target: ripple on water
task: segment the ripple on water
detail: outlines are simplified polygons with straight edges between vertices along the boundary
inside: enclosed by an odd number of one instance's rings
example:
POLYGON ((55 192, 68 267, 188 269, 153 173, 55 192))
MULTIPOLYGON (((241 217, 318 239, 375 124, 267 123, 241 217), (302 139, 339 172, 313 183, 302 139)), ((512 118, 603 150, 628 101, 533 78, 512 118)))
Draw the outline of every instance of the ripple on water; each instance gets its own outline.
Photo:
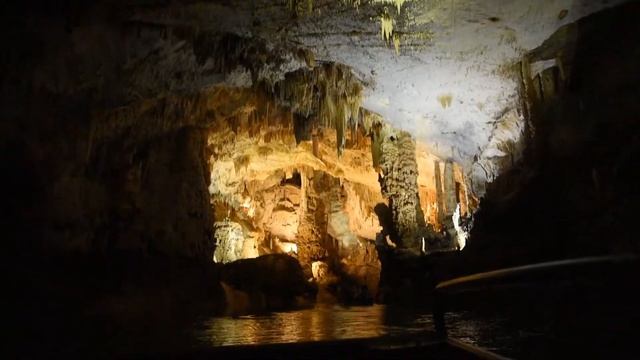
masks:
MULTIPOLYGON (((339 340, 391 336, 418 335, 422 333, 434 333, 434 327, 429 309, 417 309, 379 305, 350 307, 332 306, 321 306, 311 309, 246 316, 234 318, 226 317, 216 317, 208 319, 198 326, 195 334, 198 342, 203 345, 215 347, 219 346, 269 344, 339 340)), ((520 354, 520 348, 523 338, 536 338, 537 334, 531 334, 524 336, 509 326, 506 318, 481 316, 470 312, 446 313, 447 330, 450 337, 507 356, 514 356, 520 354)))
POLYGON ((196 335, 199 340, 211 346, 288 343, 298 342, 336 340, 375 337, 390 335, 400 335, 433 330, 430 313, 425 312, 419 313, 398 309, 388 308, 382 305, 368 306, 343 307, 337 306, 319 306, 315 308, 288 312, 279 312, 262 315, 241 316, 237 318, 221 317, 212 318, 205 321, 196 335))

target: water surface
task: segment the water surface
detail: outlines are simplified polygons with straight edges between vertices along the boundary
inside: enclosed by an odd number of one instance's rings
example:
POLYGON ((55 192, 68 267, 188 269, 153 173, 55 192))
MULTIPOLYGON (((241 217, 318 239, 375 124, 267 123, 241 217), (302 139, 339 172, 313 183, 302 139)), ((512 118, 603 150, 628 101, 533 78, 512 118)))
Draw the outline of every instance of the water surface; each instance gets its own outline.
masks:
POLYGON ((198 339, 212 346, 285 343, 363 338, 390 335, 414 334, 433 329, 431 315, 424 313, 420 314, 391 310, 382 305, 348 307, 334 306, 318 306, 312 309, 256 315, 242 316, 237 318, 225 317, 218 317, 210 319, 204 322, 203 329, 198 332, 198 339))
MULTIPOLYGON (((346 307, 338 306, 319 306, 311 309, 236 317, 215 317, 202 322, 196 332, 196 337, 202 346, 213 346, 269 344, 338 340, 393 336, 419 336, 432 337, 435 331, 429 309, 415 309, 382 305, 346 307)), ((501 353, 513 353, 514 337, 520 336, 507 330, 502 319, 498 318, 489 319, 476 317, 467 312, 447 313, 447 322, 450 336, 470 344, 501 353)))

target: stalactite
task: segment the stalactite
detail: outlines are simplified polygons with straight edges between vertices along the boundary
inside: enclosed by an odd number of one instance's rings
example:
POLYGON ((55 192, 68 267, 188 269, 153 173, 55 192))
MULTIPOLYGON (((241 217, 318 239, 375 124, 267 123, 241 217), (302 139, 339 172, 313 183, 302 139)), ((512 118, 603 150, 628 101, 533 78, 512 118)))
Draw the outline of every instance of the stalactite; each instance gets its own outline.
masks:
POLYGON ((393 42, 396 53, 396 55, 400 55, 400 36, 396 33, 394 33, 393 36, 393 42))
POLYGON ((402 5, 407 1, 405 0, 374 0, 374 2, 381 3, 389 4, 393 4, 396 6, 398 14, 402 11, 401 10, 402 5))
POLYGON ((314 6, 313 0, 286 0, 286 5, 288 9, 296 15, 299 16, 312 15, 314 6))
POLYGON ((381 15, 380 19, 381 25, 381 35, 383 39, 385 42, 389 42, 392 36, 393 32, 393 20, 389 14, 385 11, 385 13, 381 15))
POLYGON ((337 132, 337 151, 341 153, 346 142, 346 131, 349 124, 360 119, 360 111, 362 99, 362 86, 360 82, 353 74, 349 68, 343 65, 334 63, 328 63, 311 69, 300 69, 286 75, 285 79, 276 84, 276 92, 280 103, 291 108, 292 111, 314 121, 320 126, 334 128, 337 132))
POLYGON ((346 6, 351 6, 357 9, 358 9, 361 4, 361 0, 342 0, 342 4, 346 6))

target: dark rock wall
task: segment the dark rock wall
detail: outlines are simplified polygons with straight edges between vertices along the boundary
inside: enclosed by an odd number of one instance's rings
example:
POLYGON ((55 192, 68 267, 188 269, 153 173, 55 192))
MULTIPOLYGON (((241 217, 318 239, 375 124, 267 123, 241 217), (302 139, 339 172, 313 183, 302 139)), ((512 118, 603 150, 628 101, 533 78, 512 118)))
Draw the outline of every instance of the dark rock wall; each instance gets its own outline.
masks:
POLYGON ((206 258, 212 250, 210 239, 211 217, 209 208, 207 187, 208 175, 203 156, 204 138, 202 130, 186 128, 146 142, 129 144, 125 141, 117 140, 97 145, 95 151, 85 164, 75 164, 78 168, 77 172, 50 178, 51 183, 44 188, 48 194, 39 203, 44 214, 42 236, 46 241, 33 251, 43 251, 51 255, 69 253, 100 254, 108 256, 118 251, 132 251, 141 255, 158 254, 206 258))
POLYGON ((191 128, 184 128, 142 144, 135 144, 130 149, 122 148, 122 144, 117 141, 105 146, 97 165, 95 177, 108 182, 109 202, 106 222, 100 225, 104 227, 102 250, 128 250, 137 251, 143 254, 158 254, 205 259, 210 259, 213 251, 212 236, 212 217, 208 199, 208 171, 204 157, 205 134, 201 129, 191 128))
MULTIPOLYGON (((170 82, 179 78, 160 63, 155 63, 157 72, 149 73, 140 68, 134 77, 131 66, 162 46, 162 29, 137 28, 126 25, 117 4, 105 6, 97 2, 22 2, 19 9, 12 9, 10 1, 2 5, 2 40, 10 50, 3 52, 0 64, 0 98, 1 114, 0 149, 4 156, 1 162, 6 194, 0 219, 6 241, 4 271, 12 274, 8 300, 17 315, 8 320, 20 341, 31 346, 34 339, 51 339, 50 332, 40 325, 43 318, 57 324, 60 336, 91 347, 95 340, 122 336, 117 329, 139 329, 142 324, 156 323, 168 314, 175 320, 186 320, 190 311, 204 313, 220 308, 223 297, 210 266, 202 266, 198 259, 211 259, 211 212, 208 193, 208 174, 204 151, 205 138, 200 121, 207 109, 217 116, 225 116, 226 107, 235 104, 230 98, 220 107, 205 107, 210 96, 200 96, 196 86, 187 76, 184 88, 170 82), (152 94, 141 87, 144 77, 156 86, 152 94)), ((43 352, 53 349, 64 351, 70 343, 39 341, 43 352)), ((189 45, 176 53, 193 51, 189 45)), ((161 327, 151 324, 146 331, 161 327)))
POLYGON ((635 37, 640 31, 640 4, 633 2, 583 18, 559 30, 540 46, 529 53, 523 61, 523 95, 527 120, 527 146, 523 159, 489 186, 476 217, 469 248, 462 253, 465 265, 459 268, 466 272, 552 259, 640 250, 640 243, 634 227, 637 217, 635 209, 639 201, 637 164, 640 154, 640 92, 637 86, 640 76, 637 66, 640 55, 640 44, 635 37), (537 73, 532 72, 543 61, 551 61, 551 66, 537 73))
MULTIPOLYGON (((233 98, 214 105, 215 93, 199 94, 205 82, 215 83, 224 78, 217 63, 207 65, 197 62, 195 35, 187 26, 181 29, 129 21, 127 9, 115 4, 72 2, 57 4, 25 2, 14 9, 7 3, 8 18, 2 29, 10 51, 4 53, 1 64, 2 82, 0 101, 3 108, 1 142, 3 152, 8 158, 2 166, 11 191, 2 217, 14 250, 27 254, 103 253, 113 250, 129 250, 145 254, 156 253, 173 256, 210 257, 211 211, 208 204, 206 165, 203 151, 205 118, 224 117, 241 106, 233 98)), ((215 49, 198 49, 198 57, 216 57, 215 49)), ((211 35, 214 41, 222 37, 211 35)))
POLYGON ((53 130, 41 143, 33 144, 25 133, 13 140, 22 144, 9 144, 12 152, 23 157, 7 164, 18 168, 7 168, 7 173, 19 176, 25 175, 20 167, 30 168, 26 185, 16 178, 16 207, 26 209, 13 216, 22 216, 12 226, 18 227, 15 234, 18 248, 28 251, 61 253, 70 252, 90 253, 129 249, 144 253, 159 252, 168 255, 202 257, 212 251, 208 231, 211 227, 211 216, 208 201, 208 172, 204 155, 205 136, 202 130, 190 126, 147 139, 117 138, 104 141, 94 140, 90 150, 86 148, 86 137, 53 130), (20 236, 23 230, 35 225, 37 231, 27 232, 20 236), (18 147, 22 145, 27 145, 26 153, 18 147), (31 183, 32 188, 23 189, 31 183))

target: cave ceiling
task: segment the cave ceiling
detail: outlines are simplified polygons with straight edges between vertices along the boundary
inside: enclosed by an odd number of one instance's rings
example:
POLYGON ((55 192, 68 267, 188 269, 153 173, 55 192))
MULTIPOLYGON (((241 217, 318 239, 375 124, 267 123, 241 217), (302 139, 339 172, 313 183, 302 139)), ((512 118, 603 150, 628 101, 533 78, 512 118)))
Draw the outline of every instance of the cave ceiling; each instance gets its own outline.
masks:
MULTIPOLYGON (((187 24, 202 31, 226 32, 263 41, 268 49, 289 49, 291 54, 300 49, 312 50, 316 63, 333 61, 349 65, 364 84, 364 107, 382 115, 393 125, 410 132, 440 157, 451 157, 472 170, 474 160, 504 156, 497 143, 517 138, 522 130, 517 100, 517 61, 526 52, 537 47, 557 29, 584 16, 623 1, 563 0, 409 0, 404 1, 382 0, 272 0, 238 1, 185 2, 139 7, 131 15, 130 20, 163 24, 187 24), (386 40, 382 34, 385 29, 391 31, 386 40)), ((270 69, 277 77, 304 65, 295 55, 287 55, 285 61, 270 69)), ((225 79, 232 86, 250 86, 251 78, 240 69, 225 79)))

